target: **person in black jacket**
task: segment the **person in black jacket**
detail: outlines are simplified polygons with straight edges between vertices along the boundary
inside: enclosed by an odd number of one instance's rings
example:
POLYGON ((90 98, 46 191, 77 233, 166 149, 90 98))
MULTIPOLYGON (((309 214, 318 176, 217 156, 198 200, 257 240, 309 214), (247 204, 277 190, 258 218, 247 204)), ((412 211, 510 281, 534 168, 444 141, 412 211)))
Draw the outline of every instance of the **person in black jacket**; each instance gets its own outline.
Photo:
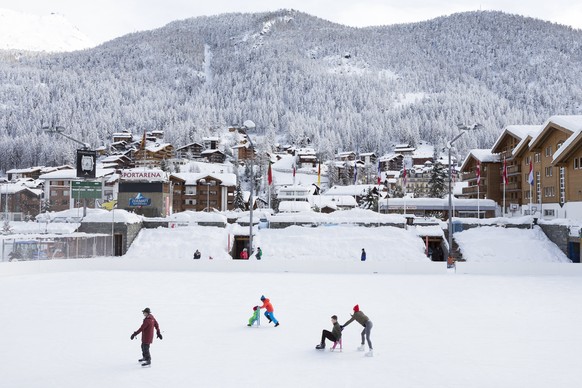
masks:
POLYGON ((333 327, 331 332, 327 330, 322 330, 321 342, 316 347, 316 349, 325 349, 325 339, 335 342, 341 340, 341 333, 342 329, 338 322, 336 315, 332 315, 331 319, 333 327))

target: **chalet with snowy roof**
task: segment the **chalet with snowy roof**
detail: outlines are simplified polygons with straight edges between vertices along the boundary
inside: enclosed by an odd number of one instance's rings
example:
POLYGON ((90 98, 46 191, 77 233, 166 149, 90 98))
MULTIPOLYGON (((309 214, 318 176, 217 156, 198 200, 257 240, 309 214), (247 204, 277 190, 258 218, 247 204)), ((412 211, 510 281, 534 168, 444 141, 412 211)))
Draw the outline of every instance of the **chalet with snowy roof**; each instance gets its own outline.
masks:
POLYGON ((134 160, 136 167, 160 168, 163 160, 168 160, 172 158, 174 153, 174 147, 169 143, 160 143, 146 140, 145 142, 141 141, 139 149, 134 152, 134 160))
POLYGON ((34 180, 38 179, 40 175, 51 172, 61 170, 69 169, 73 169, 73 167, 69 165, 60 165, 62 166, 49 167, 43 166, 39 166, 27 168, 19 169, 12 169, 7 171, 7 177, 8 181, 16 181, 20 179, 29 178, 34 180))
POLYGON ((11 169, 6 172, 8 181, 14 181, 18 179, 24 178, 28 178, 37 179, 41 175, 41 171, 44 166, 38 166, 34 167, 20 169, 11 169))
POLYGON ((162 130, 155 130, 151 131, 151 136, 158 140, 159 141, 164 139, 164 131, 162 130))
POLYGON ((203 156, 201 155, 204 150, 204 145, 199 142, 194 142, 175 149, 175 154, 176 158, 186 159, 190 160, 195 159, 199 159, 203 156))
POLYGON ((255 150, 248 141, 249 140, 244 140, 238 144, 232 147, 233 153, 238 157, 236 158, 240 161, 244 161, 249 160, 255 158, 256 154, 255 150))
POLYGON ((37 216, 41 209, 41 202, 43 190, 40 188, 31 188, 22 181, 19 181, 14 183, 8 183, 0 184, 0 196, 1 210, 12 221, 22 221, 29 220, 37 216))
POLYGON ((411 156, 412 160, 412 164, 420 166, 426 165, 426 162, 434 162, 434 146, 424 141, 420 141, 418 147, 416 147, 411 156))
POLYGON ((226 154, 223 152, 217 149, 206 149, 208 150, 204 150, 201 154, 201 157, 207 161, 208 163, 221 164, 225 162, 226 158, 226 154))
POLYGON ((355 161, 356 159, 356 153, 353 151, 347 151, 345 152, 339 152, 336 156, 336 160, 339 161, 355 161))
MULTIPOLYGON (((565 154, 577 155, 576 151, 572 152, 572 144, 578 138, 582 125, 582 116, 552 116, 544 123, 540 132, 529 143, 530 151, 533 155, 534 180, 535 188, 532 200, 533 203, 541 202, 541 208, 542 217, 556 217, 565 218, 567 209, 574 211, 580 205, 576 202, 566 206, 568 189, 571 185, 575 199, 580 189, 578 174, 574 174, 573 163, 571 174, 567 174, 569 168, 562 157, 564 150, 560 149, 565 143, 570 151, 565 154)), ((582 212, 578 211, 578 215, 582 216, 582 212)), ((569 213, 569 218, 574 215, 569 213)))
POLYGON ((121 131, 123 132, 119 132, 113 133, 111 138, 112 142, 113 143, 120 142, 124 141, 129 144, 133 142, 133 136, 131 132, 127 131, 121 131))
POLYGON ((313 148, 299 148, 296 153, 296 162, 298 168, 307 167, 316 167, 318 160, 316 152, 313 148))
POLYGON ((417 149, 411 145, 407 143, 402 143, 404 144, 397 144, 394 148, 394 153, 396 153, 400 154, 404 156, 408 156, 406 155, 412 156, 413 152, 417 149))
POLYGON ((492 199, 498 203, 502 200, 499 188, 501 181, 500 169, 501 163, 499 158, 499 154, 492 153, 490 149, 473 149, 466 157, 460 169, 462 181, 467 183, 466 187, 462 189, 462 193, 466 198, 473 199, 479 198, 482 199, 492 199))
MULTIPOLYGON (((527 149, 525 140, 530 139, 542 129, 539 125, 510 125, 505 128, 491 149, 491 153, 495 154, 499 154, 499 162, 497 175, 502 176, 503 172, 503 163, 506 164, 508 183, 505 187, 506 205, 520 206, 525 202, 529 202, 529 185, 527 185, 527 176, 524 177, 523 171, 529 172, 529 159, 527 154, 524 161, 524 154, 520 150, 527 149)), ((493 198, 500 199, 500 204, 503 204, 503 182, 500 177, 498 188, 499 194, 487 198, 493 198)), ((489 174, 496 173, 492 171, 488 171, 489 174)))
POLYGON ((125 169, 133 168, 134 164, 133 160, 125 154, 114 154, 112 155, 106 156, 99 159, 99 163, 101 163, 104 168, 112 168, 120 170, 125 169))
POLYGON ((234 207, 234 196, 237 184, 235 174, 227 173, 175 173, 170 176, 170 180, 173 185, 173 212, 189 211, 209 211, 213 209, 220 211, 232 210, 234 207))
POLYGON ((391 154, 385 155, 379 158, 380 167, 382 172, 391 171, 398 171, 402 170, 403 166, 403 160, 404 158, 402 154, 391 154))
POLYGON ((373 152, 369 152, 365 153, 360 153, 358 157, 360 161, 361 161, 366 165, 375 165, 377 161, 377 155, 373 152))

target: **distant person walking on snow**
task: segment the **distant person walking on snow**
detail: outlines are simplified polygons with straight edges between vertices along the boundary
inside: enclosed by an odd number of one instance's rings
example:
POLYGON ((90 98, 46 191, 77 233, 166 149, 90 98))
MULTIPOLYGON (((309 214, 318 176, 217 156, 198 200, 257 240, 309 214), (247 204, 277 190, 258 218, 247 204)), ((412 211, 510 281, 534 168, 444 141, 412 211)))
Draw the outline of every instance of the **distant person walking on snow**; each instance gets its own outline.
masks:
POLYGON ((366 261, 366 250, 365 252, 364 248, 362 248, 361 257, 361 261, 366 261))
POLYGON ((264 296, 260 296, 262 297, 260 298, 264 305, 260 306, 260 309, 266 308, 266 311, 264 314, 267 318, 269 322, 269 323, 274 322, 275 323, 275 327, 279 326, 279 321, 275 318, 274 313, 274 309, 269 299, 264 296))
POLYGON ((351 319, 342 325, 341 326, 342 329, 348 325, 355 320, 356 321, 361 324, 364 328, 361 334, 361 345, 357 350, 364 351, 365 349, 365 340, 366 338, 369 347, 369 351, 365 356, 373 356, 373 349, 370 337, 371 332, 373 325, 372 321, 361 311, 359 309, 359 305, 355 305, 353 308, 354 313, 351 315, 351 319))
POLYGON ((130 339, 133 340, 139 333, 143 334, 141 335, 142 345, 141 343, 142 354, 142 358, 138 362, 142 363, 141 366, 149 366, 151 363, 150 346, 153 341, 153 337, 154 329, 155 328, 157 336, 162 341, 162 335, 160 331, 158 323, 152 314, 149 308, 145 308, 142 312, 144 316, 144 320, 140 328, 131 335, 130 339))
POLYGON ((327 330, 322 330, 321 342, 315 348, 321 350, 325 349, 325 339, 335 342, 339 341, 341 338, 342 327, 340 325, 337 320, 337 315, 332 315, 331 320, 333 327, 331 332, 327 330))
POLYGON ((257 252, 255 256, 257 260, 261 260, 262 256, 262 251, 260 247, 258 247, 257 250, 257 252))
POLYGON ((244 248, 240 255, 240 258, 244 260, 247 260, 248 258, 248 253, 246 248, 244 248))
POLYGON ((193 259, 199 259, 201 258, 201 254, 199 250, 197 249, 194 254, 193 259))

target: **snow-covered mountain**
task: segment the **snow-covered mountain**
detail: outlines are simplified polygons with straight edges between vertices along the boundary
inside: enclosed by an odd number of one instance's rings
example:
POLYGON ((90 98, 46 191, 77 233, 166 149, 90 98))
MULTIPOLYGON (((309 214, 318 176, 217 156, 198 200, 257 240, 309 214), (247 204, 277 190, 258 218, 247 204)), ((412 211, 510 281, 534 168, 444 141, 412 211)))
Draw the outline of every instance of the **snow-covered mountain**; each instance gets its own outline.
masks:
POLYGON ((307 137, 325 159, 342 150, 388 153, 394 143, 427 141, 439 148, 459 133, 455 124, 480 122, 486 129, 460 139, 455 144, 459 150, 490 147, 506 124, 540 124, 553 114, 582 114, 582 31, 534 19, 497 12, 476 12, 460 13, 423 22, 381 27, 351 28, 291 10, 250 14, 228 14, 175 21, 160 29, 126 35, 89 50, 49 55, 16 56, 0 51, 0 169, 51 163, 72 163, 74 143, 48 137, 38 129, 46 125, 64 126, 70 134, 97 147, 121 129, 143 134, 143 130, 163 130, 167 141, 179 146, 198 141, 204 136, 222 134, 227 126, 250 119, 257 124, 256 132, 265 139, 279 139, 290 144, 307 137))
POLYGON ((0 9, 0 50, 13 50, 59 52, 67 52, 89 48, 94 46, 94 43, 76 27, 71 24, 63 15, 53 13, 49 15, 35 15, 4 9, 0 9))

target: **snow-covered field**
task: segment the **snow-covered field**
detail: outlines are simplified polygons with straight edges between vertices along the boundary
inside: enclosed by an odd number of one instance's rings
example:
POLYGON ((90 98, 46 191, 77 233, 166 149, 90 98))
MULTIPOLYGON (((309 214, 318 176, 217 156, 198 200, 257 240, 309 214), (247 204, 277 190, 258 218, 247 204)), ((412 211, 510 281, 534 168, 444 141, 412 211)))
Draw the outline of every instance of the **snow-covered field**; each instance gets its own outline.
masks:
POLYGON ((526 243, 541 258, 535 264, 519 258, 513 264, 513 272, 543 263, 570 276, 481 276, 447 272, 443 263, 433 263, 424 258, 422 241, 411 231, 388 227, 374 228, 337 226, 317 228, 293 227, 282 230, 259 230, 257 242, 265 252, 263 260, 235 261, 226 259, 230 229, 202 227, 144 230, 123 258, 13 262, 0 262, 0 320, 4 332, 0 339, 0 374, 3 387, 173 387, 322 387, 326 386, 411 387, 579 387, 582 374, 577 358, 582 340, 582 313, 578 307, 582 286, 576 264, 558 263, 550 258, 561 254, 534 229, 507 233, 506 228, 482 227, 479 233, 468 231, 458 234, 461 246, 477 245, 483 249, 467 250, 468 259, 493 266, 506 266, 494 258, 518 254, 526 243), (356 303, 373 321, 374 358, 357 351, 361 328, 354 322, 344 330, 344 352, 315 351, 322 329, 330 329, 330 316, 336 314, 344 324, 356 303), (140 326, 144 307, 150 307, 160 324, 165 338, 152 344, 152 368, 143 370, 136 360, 141 357, 139 340, 130 341, 129 335, 140 326), (280 327, 264 324, 258 329, 245 326, 262 293, 272 299, 280 327), (367 248, 369 261, 359 262, 360 248, 367 248), (193 250, 201 249, 202 260, 191 260, 193 250))
POLYGON ((0 263, 0 317, 4 334, 0 338, 0 364, 2 387, 174 387, 322 387, 326 386, 409 387, 579 387, 582 373, 577 360, 582 339, 582 313, 578 307, 582 284, 579 277, 480 276, 451 274, 430 275, 342 274, 304 273, 229 271, 228 266, 261 265, 267 262, 187 261, 167 258, 168 270, 144 270, 147 260, 103 259, 0 263), (357 302, 374 323, 372 338, 376 354, 370 359, 358 351, 360 326, 354 322, 344 330, 344 352, 314 351, 323 328, 331 329, 329 317, 336 313, 343 324, 357 302), (153 367, 143 370, 136 361, 140 356, 139 340, 130 341, 129 336, 142 323, 141 309, 149 306, 160 323, 164 338, 151 345, 153 367), (245 326, 262 293, 271 298, 281 324, 277 329, 263 321, 260 329, 245 326), (175 261, 190 269, 170 270, 175 261), (218 273, 207 267, 216 264, 218 273))

